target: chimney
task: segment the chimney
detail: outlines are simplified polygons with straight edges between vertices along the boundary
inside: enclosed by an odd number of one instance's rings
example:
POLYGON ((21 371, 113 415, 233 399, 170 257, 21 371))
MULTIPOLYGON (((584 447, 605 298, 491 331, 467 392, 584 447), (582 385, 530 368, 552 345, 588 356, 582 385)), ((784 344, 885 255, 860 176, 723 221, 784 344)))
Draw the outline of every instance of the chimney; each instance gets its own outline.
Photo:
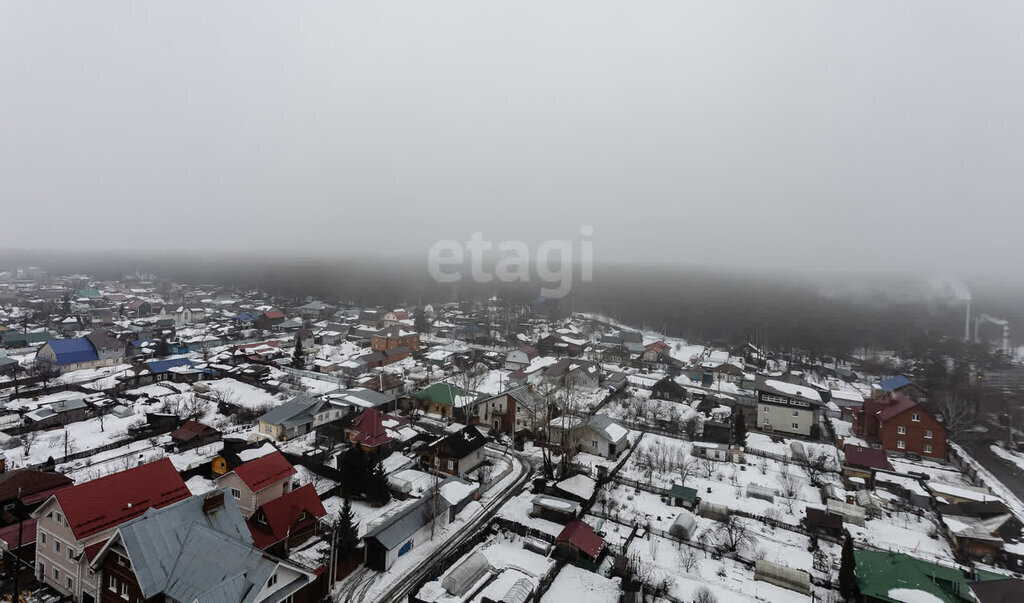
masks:
POLYGON ((203 511, 207 514, 211 514, 224 506, 224 493, 220 491, 205 497, 203 503, 203 511))

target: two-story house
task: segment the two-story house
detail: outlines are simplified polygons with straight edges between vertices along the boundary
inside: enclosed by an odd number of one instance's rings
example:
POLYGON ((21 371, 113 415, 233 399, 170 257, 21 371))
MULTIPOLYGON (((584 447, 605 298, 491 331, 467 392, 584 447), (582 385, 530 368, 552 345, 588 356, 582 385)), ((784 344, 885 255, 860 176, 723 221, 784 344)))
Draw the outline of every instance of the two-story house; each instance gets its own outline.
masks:
POLYGON ((233 500, 221 489, 203 495, 193 496, 159 509, 154 509, 117 527, 108 539, 100 544, 88 570, 101 577, 102 586, 95 600, 100 603, 150 602, 171 603, 222 602, 282 603, 296 600, 318 600, 317 593, 308 593, 315 579, 315 572, 262 551, 256 546, 246 524, 233 500))
POLYGON ((469 425, 456 432, 447 435, 420 449, 419 453, 425 464, 439 471, 453 475, 463 475, 474 469, 484 462, 485 458, 484 448, 487 440, 474 426, 469 425))
POLYGON ((80 603, 95 603, 100 601, 100 575, 88 564, 120 524, 142 515, 148 509, 166 506, 189 497, 189 490, 169 459, 156 461, 91 481, 58 490, 32 514, 37 520, 36 551, 36 573, 38 579, 52 588, 80 603))
POLYGON ((246 521, 256 547, 280 556, 287 556, 288 551, 305 542, 316 533, 319 519, 326 515, 326 511, 317 493, 313 484, 307 484, 264 504, 246 521))
POLYGON ((854 412, 852 428, 853 434, 862 437, 870 443, 887 451, 904 454, 913 453, 929 458, 946 459, 946 428, 934 418, 920 403, 905 395, 898 393, 865 401, 862 408, 854 412))
POLYGON ((544 427, 548 416, 548 406, 544 398, 529 385, 522 385, 505 391, 497 395, 483 398, 475 403, 477 420, 490 428, 493 434, 501 433, 512 434, 524 430, 535 433, 544 427))
POLYGON ((757 427, 763 431, 784 433, 809 437, 817 436, 822 402, 819 392, 809 385, 789 382, 758 375, 756 382, 757 412, 757 427))
POLYGON ((418 333, 402 329, 399 325, 393 325, 377 332, 371 335, 371 350, 383 352, 396 348, 405 347, 412 351, 418 350, 420 343, 420 337, 418 333))
POLYGON ((242 515, 248 519, 260 507, 270 501, 280 497, 291 490, 291 477, 297 473, 295 469, 280 452, 276 451, 243 464, 216 479, 218 486, 228 488, 231 496, 235 500, 242 515))

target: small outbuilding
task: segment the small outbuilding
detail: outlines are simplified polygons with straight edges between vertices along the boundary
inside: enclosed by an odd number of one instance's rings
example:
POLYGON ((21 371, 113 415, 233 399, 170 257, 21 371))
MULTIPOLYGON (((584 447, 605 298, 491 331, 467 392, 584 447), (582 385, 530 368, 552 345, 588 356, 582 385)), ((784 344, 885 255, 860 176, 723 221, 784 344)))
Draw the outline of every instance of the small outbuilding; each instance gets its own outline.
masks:
POLYGON ((697 525, 695 516, 689 511, 683 510, 676 517, 669 529, 669 533, 673 536, 680 538, 684 540, 688 540, 693 536, 696 531, 697 525))
POLYGON ((477 550, 449 572, 442 580, 442 585, 447 592, 457 597, 462 597, 475 585, 479 582, 484 575, 491 571, 491 567, 485 555, 477 550))

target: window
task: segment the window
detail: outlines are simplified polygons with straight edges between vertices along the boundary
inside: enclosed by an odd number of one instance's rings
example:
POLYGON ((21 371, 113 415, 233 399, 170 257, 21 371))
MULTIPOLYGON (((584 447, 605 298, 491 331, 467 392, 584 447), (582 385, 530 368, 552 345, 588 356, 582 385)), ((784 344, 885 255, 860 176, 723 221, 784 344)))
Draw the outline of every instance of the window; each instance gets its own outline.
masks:
POLYGON ((45 578, 46 573, 45 572, 45 565, 41 560, 38 564, 38 574, 40 578, 40 579, 45 578))
POLYGON ((903 440, 899 440, 897 443, 897 448, 901 450, 905 449, 905 443, 903 440))
POLYGON ((933 438, 933 434, 932 430, 928 429, 924 431, 924 438, 929 439, 933 438))
POLYGON ((592 440, 592 448, 597 449, 598 447, 598 441, 596 440, 592 440))
POLYGON ((74 553, 73 549, 69 546, 70 547, 66 547, 66 556, 68 560, 73 560, 74 558, 74 553))
POLYGON ((54 580, 59 582, 60 575, 60 571, 59 568, 54 567, 53 570, 53 576, 54 580))
POLYGON ((770 406, 765 405, 765 406, 762 407, 764 413, 770 413, 770 406))
POLYGON ((112 574, 109 578, 108 587, 110 591, 116 592, 117 590, 117 579, 112 574))
POLYGON ((792 423, 792 429, 797 430, 795 429, 799 429, 799 424, 797 423, 792 423))
POLYGON ((932 452, 932 447, 930 444, 926 444, 923 446, 923 450, 925 454, 931 454, 932 452))
POLYGON ((453 460, 449 460, 448 463, 448 469, 450 470, 454 470, 454 462, 453 460))
POLYGON ((54 552, 56 553, 60 553, 61 549, 61 543, 58 539, 54 539, 54 552))
POLYGON ((231 488, 231 494, 232 496, 235 500, 239 500, 241 498, 241 494, 240 490, 235 488, 231 488))
POLYGON ((40 531, 39 534, 40 543, 44 545, 46 544, 46 536, 47 536, 45 532, 40 531))
POLYGON ((66 585, 68 590, 73 590, 73 581, 71 577, 67 577, 66 580, 66 585))
POLYGON ((912 421, 916 422, 920 422, 920 414, 918 413, 913 413, 912 416, 912 421))
POLYGON ((277 575, 275 572, 270 578, 267 583, 268 588, 269 587, 273 587, 277 582, 277 575))
POLYGON ((763 425, 770 425, 770 421, 768 418, 764 418, 763 423, 763 425))
POLYGON ((129 596, 128 591, 128 584, 123 582, 121 584, 121 597, 127 600, 129 596))
POLYGON ((898 434, 902 435, 906 434, 906 430, 905 426, 898 426, 897 429, 898 434))
POLYGON ((14 509, 15 505, 14 503, 9 503, 4 506, 4 510, 8 511, 12 511, 14 509))
POLYGON ((63 525, 63 517, 61 513, 56 513, 56 519, 57 523, 63 525))
POLYGON ((794 417, 798 417, 799 415, 799 411, 794 410, 793 412, 792 410, 792 416, 794 417))
POLYGON ((272 426, 270 425, 266 425, 264 429, 265 433, 272 433, 272 426))

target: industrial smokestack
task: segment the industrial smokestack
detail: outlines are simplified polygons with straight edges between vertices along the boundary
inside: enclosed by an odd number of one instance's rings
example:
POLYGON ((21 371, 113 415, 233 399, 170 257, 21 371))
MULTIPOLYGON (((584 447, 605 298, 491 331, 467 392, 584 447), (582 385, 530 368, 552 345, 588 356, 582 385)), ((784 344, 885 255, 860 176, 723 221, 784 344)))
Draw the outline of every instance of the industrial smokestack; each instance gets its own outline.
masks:
POLYGON ((970 310, 971 306, 971 300, 969 296, 966 300, 965 332, 964 339, 966 343, 971 343, 971 330, 970 326, 971 318, 971 314, 970 310))

